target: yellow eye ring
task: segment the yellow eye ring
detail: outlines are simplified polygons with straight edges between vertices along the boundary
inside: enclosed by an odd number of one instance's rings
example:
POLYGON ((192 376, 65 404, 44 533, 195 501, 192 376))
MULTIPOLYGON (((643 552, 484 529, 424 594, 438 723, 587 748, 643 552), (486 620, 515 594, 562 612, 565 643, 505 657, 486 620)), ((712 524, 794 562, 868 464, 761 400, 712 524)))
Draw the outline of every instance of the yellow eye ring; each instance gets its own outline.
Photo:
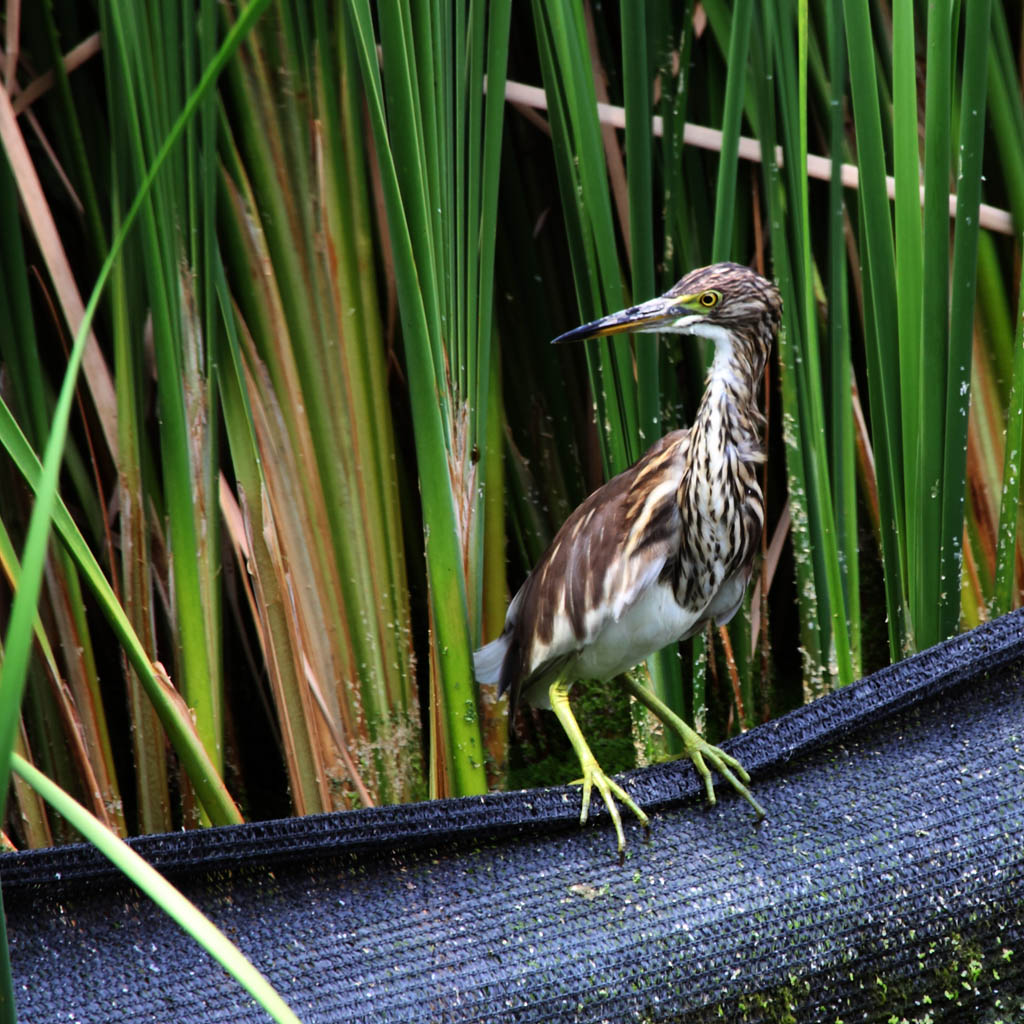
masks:
POLYGON ((719 293, 712 291, 708 291, 701 294, 698 300, 703 307, 710 309, 717 305, 720 299, 719 293))

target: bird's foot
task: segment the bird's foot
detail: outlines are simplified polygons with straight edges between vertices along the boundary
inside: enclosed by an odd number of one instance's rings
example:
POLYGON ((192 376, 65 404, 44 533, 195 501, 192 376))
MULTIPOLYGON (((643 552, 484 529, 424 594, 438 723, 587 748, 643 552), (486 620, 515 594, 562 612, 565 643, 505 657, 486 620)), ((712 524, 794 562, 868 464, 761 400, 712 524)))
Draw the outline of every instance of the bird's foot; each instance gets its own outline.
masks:
POLYGON ((616 799, 631 811, 645 827, 650 826, 648 817, 627 792, 602 770, 585 739, 572 712, 569 701, 569 690, 572 682, 558 676, 549 686, 549 695, 552 708, 562 725, 578 757, 583 774, 578 782, 583 788, 580 821, 581 825, 587 821, 592 790, 596 785, 613 821, 617 837, 617 847, 621 864, 624 857, 625 839, 619 810, 616 799))
POLYGON ((626 675, 626 688, 669 727, 679 735, 684 744, 684 752, 679 757, 689 757, 704 782, 709 803, 714 805, 716 801, 709 764, 750 804, 757 814, 759 820, 766 816, 766 812, 755 799, 746 785, 750 780, 750 776, 736 758, 706 741, 651 691, 626 675))
POLYGON ((679 731, 685 745, 683 756, 689 757, 704 782, 708 802, 714 806, 716 802, 710 765, 750 804, 757 814, 759 820, 766 816, 766 812, 753 796, 746 784, 750 782, 750 776, 737 759, 719 748, 707 742, 688 726, 685 733, 679 731))
POLYGON ((612 819, 616 831, 618 851, 621 859, 625 846, 625 839, 619 810, 616 799, 632 812, 646 829, 649 825, 649 818, 622 786, 604 772, 592 755, 580 758, 584 776, 572 784, 583 787, 580 825, 585 824, 588 817, 592 788, 596 786, 612 819))

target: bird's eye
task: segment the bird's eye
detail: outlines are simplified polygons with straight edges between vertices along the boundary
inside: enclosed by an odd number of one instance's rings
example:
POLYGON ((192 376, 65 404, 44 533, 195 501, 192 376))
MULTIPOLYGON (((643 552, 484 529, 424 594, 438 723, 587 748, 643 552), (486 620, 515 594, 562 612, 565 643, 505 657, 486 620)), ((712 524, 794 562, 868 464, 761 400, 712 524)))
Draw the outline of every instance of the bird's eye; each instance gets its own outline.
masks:
POLYGON ((715 307, 718 303, 720 299, 719 293, 712 291, 708 291, 701 294, 699 298, 699 301, 702 306, 709 309, 715 307))

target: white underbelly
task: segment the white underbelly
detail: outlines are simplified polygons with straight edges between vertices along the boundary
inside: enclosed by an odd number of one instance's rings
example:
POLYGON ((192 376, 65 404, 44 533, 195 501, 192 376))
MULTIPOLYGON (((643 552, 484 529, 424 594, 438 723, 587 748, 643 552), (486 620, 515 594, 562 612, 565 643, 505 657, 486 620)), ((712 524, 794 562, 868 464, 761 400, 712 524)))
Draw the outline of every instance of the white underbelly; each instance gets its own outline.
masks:
POLYGON ((660 583, 648 588, 637 601, 626 609, 618 620, 609 620, 580 655, 573 674, 578 678, 606 680, 634 666, 656 651, 688 635, 703 617, 702 612, 684 611, 677 602, 671 587, 660 583))
MULTIPOLYGON (((569 666, 570 678, 604 681, 632 668, 669 644, 689 637, 710 619, 721 625, 727 623, 739 608, 748 582, 748 573, 741 572, 728 580, 713 594, 707 604, 697 609, 684 610, 679 604, 671 587, 658 583, 645 590, 637 601, 625 609, 619 620, 609 619, 569 666)), ((550 680, 541 676, 524 693, 525 700, 534 707, 551 709, 548 688, 550 680)))

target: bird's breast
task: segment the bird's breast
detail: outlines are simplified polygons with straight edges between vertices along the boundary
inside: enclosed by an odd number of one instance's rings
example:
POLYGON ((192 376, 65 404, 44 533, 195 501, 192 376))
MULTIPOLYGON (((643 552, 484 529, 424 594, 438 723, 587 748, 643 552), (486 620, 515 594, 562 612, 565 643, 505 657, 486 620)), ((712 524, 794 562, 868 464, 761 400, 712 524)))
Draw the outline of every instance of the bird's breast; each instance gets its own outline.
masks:
POLYGON ((763 500, 753 460, 744 458, 740 448, 725 441, 720 444, 703 446, 684 475, 680 493, 683 526, 677 573, 677 600, 686 609, 704 609, 713 604, 717 609, 716 595, 722 588, 731 586, 739 576, 745 585, 763 522, 763 500))

